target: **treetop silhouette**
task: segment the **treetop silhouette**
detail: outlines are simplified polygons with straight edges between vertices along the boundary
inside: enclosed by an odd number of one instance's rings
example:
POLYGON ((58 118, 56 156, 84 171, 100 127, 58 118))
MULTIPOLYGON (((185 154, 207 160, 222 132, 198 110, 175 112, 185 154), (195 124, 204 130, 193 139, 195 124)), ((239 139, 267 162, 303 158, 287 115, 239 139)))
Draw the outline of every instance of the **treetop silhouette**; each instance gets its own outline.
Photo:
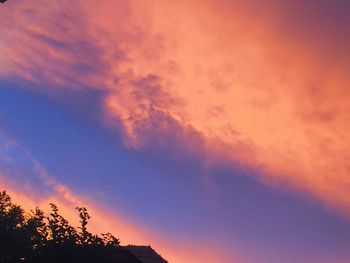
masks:
POLYGON ((27 213, 19 206, 12 203, 11 197, 4 190, 0 194, 0 262, 12 263, 23 262, 34 262, 39 263, 43 262, 58 263, 102 262, 125 263, 143 263, 140 260, 124 247, 120 247, 120 240, 110 233, 102 234, 101 236, 90 233, 87 227, 90 217, 86 208, 82 207, 76 207, 78 213, 80 226, 76 228, 70 225, 68 221, 63 216, 59 214, 59 208, 54 204, 50 204, 51 211, 47 217, 43 211, 37 208, 27 213))

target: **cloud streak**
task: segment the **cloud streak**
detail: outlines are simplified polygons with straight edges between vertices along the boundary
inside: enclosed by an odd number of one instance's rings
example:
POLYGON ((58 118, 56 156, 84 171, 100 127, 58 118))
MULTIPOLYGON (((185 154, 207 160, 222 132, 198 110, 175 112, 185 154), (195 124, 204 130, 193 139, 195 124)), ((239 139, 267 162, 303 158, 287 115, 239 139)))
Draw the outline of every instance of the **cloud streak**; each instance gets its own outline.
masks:
MULTIPOLYGON (((179 240, 163 236, 140 226, 133 222, 130 218, 126 218, 110 208, 100 204, 90 196, 88 197, 84 195, 74 193, 70 188, 57 181, 30 153, 30 152, 4 134, 0 134, 0 184, 1 188, 9 192, 14 201, 27 210, 32 209, 37 206, 43 209, 47 212, 49 209, 48 203, 53 203, 57 204, 61 212, 68 220, 74 224, 78 224, 78 218, 74 208, 78 206, 83 206, 87 208, 92 217, 89 226, 90 231, 98 233, 111 232, 121 239, 123 245, 130 244, 149 244, 165 257, 171 262, 188 262, 192 263, 201 262, 212 262, 216 260, 227 260, 232 261, 232 255, 224 254, 218 249, 214 250, 212 244, 200 244, 195 245, 184 240, 179 240), (6 155, 8 158, 1 158, 6 155)), ((236 262, 246 262, 235 258, 236 262)))

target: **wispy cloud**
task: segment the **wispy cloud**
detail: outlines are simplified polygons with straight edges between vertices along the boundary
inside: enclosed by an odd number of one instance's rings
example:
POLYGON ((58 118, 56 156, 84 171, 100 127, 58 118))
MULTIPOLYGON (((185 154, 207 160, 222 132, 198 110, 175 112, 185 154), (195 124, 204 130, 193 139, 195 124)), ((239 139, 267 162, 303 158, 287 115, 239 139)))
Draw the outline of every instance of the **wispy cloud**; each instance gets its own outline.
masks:
MULTIPOLYGON (((217 249, 216 251, 211 244, 197 244, 189 243, 183 240, 179 241, 168 236, 166 237, 155 232, 146 229, 145 226, 137 226, 132 219, 123 217, 116 211, 94 200, 92 197, 74 193, 70 188, 56 180, 34 157, 29 151, 19 144, 5 135, 0 133, 0 186, 2 190, 7 190, 16 202, 28 210, 38 206, 48 212, 48 203, 55 203, 67 219, 74 224, 78 223, 78 218, 74 208, 78 206, 85 206, 93 217, 89 225, 90 230, 97 233, 107 232, 111 232, 120 238, 123 244, 149 244, 156 248, 158 252, 172 262, 187 262, 191 263, 202 262, 213 262, 218 259, 223 261, 232 259, 232 255, 224 254, 217 249)), ((245 262, 241 260, 237 262, 245 262)))

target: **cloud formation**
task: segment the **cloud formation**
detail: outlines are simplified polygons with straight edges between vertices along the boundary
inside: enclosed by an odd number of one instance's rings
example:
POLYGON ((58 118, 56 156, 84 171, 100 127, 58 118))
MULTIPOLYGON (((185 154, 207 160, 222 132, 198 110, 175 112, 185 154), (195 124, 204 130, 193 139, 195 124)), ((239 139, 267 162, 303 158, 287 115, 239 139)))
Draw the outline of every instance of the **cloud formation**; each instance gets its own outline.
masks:
MULTIPOLYGON (((220 158, 244 166, 259 169, 266 183, 283 187, 287 184, 317 198, 347 214, 350 208, 349 182, 350 159, 348 130, 350 103, 347 91, 349 84, 349 55, 345 48, 349 42, 344 24, 350 19, 345 14, 335 21, 333 12, 327 15, 322 12, 329 6, 336 10, 346 7, 346 2, 340 1, 332 5, 326 0, 314 7, 307 3, 288 1, 279 2, 271 1, 263 6, 259 1, 189 1, 106 1, 98 4, 94 1, 62 1, 58 4, 42 0, 34 4, 27 1, 13 1, 1 10, 1 66, 1 77, 5 79, 15 78, 36 83, 47 83, 47 90, 36 91, 55 95, 58 89, 101 89, 105 91, 105 121, 122 129, 126 144, 135 148, 158 144, 163 135, 176 136, 190 152, 194 143, 199 142, 198 153, 209 152, 220 154, 220 158), (323 19, 332 23, 327 27, 323 19)), ((207 163, 214 158, 205 154, 207 163)))

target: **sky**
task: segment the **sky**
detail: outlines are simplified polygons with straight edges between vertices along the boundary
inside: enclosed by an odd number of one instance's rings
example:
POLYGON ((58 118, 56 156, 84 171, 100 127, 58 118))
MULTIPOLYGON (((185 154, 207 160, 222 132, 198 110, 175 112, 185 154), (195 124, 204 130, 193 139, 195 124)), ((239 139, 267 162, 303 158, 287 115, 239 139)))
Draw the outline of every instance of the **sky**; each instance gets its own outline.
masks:
POLYGON ((8 191, 18 203, 29 209, 38 206, 48 209, 48 202, 55 202, 67 218, 76 223, 75 205, 85 205, 92 215, 90 229, 98 233, 109 231, 120 237, 122 244, 149 244, 171 263, 296 263, 350 263, 350 94, 350 2, 346 0, 185 0, 60 0, 9 0, 0 6, 0 187, 8 191))

